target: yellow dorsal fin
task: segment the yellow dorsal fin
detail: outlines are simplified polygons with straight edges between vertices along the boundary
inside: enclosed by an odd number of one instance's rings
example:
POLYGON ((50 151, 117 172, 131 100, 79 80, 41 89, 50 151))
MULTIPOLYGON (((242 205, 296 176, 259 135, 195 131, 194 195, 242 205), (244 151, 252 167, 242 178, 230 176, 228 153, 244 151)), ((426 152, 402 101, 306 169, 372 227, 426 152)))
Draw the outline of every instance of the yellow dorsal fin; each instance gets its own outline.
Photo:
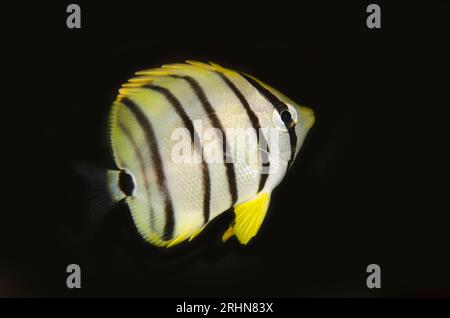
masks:
POLYGON ((181 74, 187 72, 206 72, 217 71, 230 76, 237 74, 237 73, 229 69, 227 69, 215 63, 209 62, 209 64, 192 60, 186 60, 185 63, 165 64, 158 68, 148 69, 136 72, 134 77, 128 80, 128 82, 122 85, 116 100, 121 101, 125 97, 129 96, 137 89, 145 85, 150 84, 159 78, 162 77, 181 74))
POLYGON ((234 207, 235 215, 236 215, 235 222, 231 226, 224 234, 222 239, 225 241, 233 235, 237 237, 241 244, 246 244, 257 234, 264 219, 265 218, 270 201, 270 195, 267 193, 259 193, 255 199, 239 204, 234 207))

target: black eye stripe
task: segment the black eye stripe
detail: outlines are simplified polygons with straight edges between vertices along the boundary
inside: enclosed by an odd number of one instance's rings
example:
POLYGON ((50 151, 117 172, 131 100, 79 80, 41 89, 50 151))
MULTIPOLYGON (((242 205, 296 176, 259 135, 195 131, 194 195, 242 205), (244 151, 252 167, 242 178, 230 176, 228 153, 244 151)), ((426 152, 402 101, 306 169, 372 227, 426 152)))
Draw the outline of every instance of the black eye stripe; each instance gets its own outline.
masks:
MULTIPOLYGON (((287 105, 282 102, 273 94, 267 89, 257 82, 257 81, 243 73, 240 74, 262 94, 273 106, 281 117, 281 112, 288 109, 287 105)), ((297 136, 295 130, 295 124, 292 119, 288 124, 284 123, 288 130, 291 149, 291 153, 290 158, 288 162, 288 167, 290 167, 293 161, 296 152, 297 136)))
POLYGON ((281 119, 284 123, 289 124, 290 124, 292 119, 292 115, 291 115, 290 111, 287 110, 283 110, 280 114, 281 119))

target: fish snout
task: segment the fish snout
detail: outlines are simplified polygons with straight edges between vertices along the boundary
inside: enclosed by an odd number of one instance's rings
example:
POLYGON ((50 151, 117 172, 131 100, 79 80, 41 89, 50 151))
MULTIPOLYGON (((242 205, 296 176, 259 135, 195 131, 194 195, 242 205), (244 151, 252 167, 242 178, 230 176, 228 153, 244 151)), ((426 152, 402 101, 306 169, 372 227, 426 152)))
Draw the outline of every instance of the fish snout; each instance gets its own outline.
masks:
POLYGON ((314 125, 315 121, 315 115, 313 110, 307 107, 300 106, 300 117, 303 119, 305 128, 308 129, 309 129, 314 125))

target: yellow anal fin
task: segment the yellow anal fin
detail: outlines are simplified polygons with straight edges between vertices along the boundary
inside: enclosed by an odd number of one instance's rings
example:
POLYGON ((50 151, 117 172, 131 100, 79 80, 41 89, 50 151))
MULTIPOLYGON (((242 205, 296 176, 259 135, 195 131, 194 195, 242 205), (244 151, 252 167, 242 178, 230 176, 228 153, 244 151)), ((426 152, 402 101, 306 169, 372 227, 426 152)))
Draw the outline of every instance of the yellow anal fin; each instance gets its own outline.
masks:
POLYGON ((267 212, 270 201, 270 195, 267 193, 259 193, 255 199, 239 204, 234 207, 235 215, 236 215, 235 222, 231 226, 224 234, 222 240, 225 241, 229 239, 233 234, 237 237, 240 243, 246 245, 258 232, 267 212))
POLYGON ((187 240, 191 241, 193 239, 199 234, 201 233, 205 226, 202 226, 201 228, 193 232, 189 230, 187 230, 181 233, 180 235, 173 239, 169 241, 166 241, 166 247, 169 248, 179 244, 187 240))
POLYGON ((205 227, 205 225, 203 226, 199 229, 190 235, 189 240, 190 241, 192 241, 196 236, 202 232, 205 227))
POLYGON ((189 238, 189 233, 190 232, 186 231, 184 232, 175 238, 169 241, 166 241, 167 243, 166 247, 168 248, 172 247, 181 243, 189 238))

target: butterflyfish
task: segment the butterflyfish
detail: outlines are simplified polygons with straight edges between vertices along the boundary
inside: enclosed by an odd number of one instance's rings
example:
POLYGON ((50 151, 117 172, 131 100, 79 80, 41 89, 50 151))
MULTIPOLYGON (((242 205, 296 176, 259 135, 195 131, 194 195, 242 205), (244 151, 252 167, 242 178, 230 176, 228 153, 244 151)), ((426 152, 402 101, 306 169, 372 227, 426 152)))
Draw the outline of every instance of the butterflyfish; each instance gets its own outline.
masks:
POLYGON ((113 159, 118 169, 103 170, 96 182, 108 195, 110 205, 124 200, 130 211, 135 226, 144 240, 156 246, 171 247, 195 237, 217 216, 232 208, 235 214, 235 219, 223 235, 223 242, 235 235, 241 244, 247 244, 258 232, 267 213, 272 191, 282 180, 293 163, 309 130, 313 126, 315 118, 312 110, 296 103, 278 91, 252 76, 211 63, 187 61, 185 63, 171 64, 138 72, 122 86, 110 112, 108 130, 113 159))

